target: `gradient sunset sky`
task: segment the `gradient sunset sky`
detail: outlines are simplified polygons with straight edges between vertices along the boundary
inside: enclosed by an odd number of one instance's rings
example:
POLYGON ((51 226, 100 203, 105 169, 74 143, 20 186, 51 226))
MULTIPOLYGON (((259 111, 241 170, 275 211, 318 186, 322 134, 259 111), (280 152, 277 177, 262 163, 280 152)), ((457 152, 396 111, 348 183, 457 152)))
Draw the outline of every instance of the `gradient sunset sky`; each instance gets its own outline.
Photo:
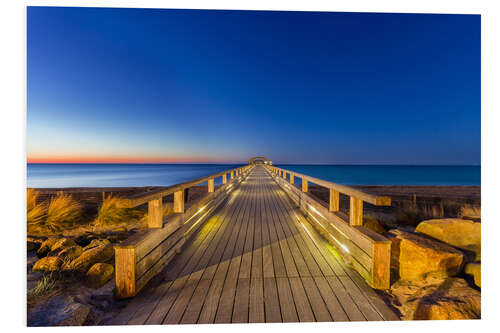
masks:
POLYGON ((480 164, 480 15, 380 14, 295 12, 169 10, 145 9, 27 7, 27 162, 131 162, 136 163, 187 162, 233 163, 246 161, 250 156, 265 155, 277 163, 363 164, 480 164))

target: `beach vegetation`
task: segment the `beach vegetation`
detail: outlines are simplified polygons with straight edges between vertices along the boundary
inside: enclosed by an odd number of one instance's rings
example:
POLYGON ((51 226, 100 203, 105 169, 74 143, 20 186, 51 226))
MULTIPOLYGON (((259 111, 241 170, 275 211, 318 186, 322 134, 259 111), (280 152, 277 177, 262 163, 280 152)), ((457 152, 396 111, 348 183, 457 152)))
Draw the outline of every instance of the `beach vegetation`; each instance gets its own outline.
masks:
POLYGON ((37 281, 37 285, 33 288, 34 289, 28 290, 28 297, 35 297, 40 296, 48 292, 54 288, 57 284, 58 280, 53 273, 48 274, 44 275, 37 281))
POLYGON ((129 220, 136 220, 140 218, 144 215, 139 209, 131 208, 123 208, 125 199, 118 196, 108 195, 104 199, 99 207, 96 219, 94 221, 96 225, 101 226, 117 225, 128 221, 129 220))
POLYGON ((29 188, 31 189, 27 189, 27 223, 28 231, 31 231, 36 228, 43 224, 46 219, 47 215, 47 204, 42 202, 42 203, 38 202, 39 195, 39 191, 29 188))
POLYGON ((466 204, 462 206, 461 205, 459 216, 462 217, 473 217, 480 218, 481 216, 481 207, 478 205, 466 204))
POLYGON ((68 194, 60 193, 53 197, 50 201, 47 208, 47 217, 42 226, 51 231, 55 232, 71 228, 81 220, 82 214, 82 205, 74 199, 68 194))

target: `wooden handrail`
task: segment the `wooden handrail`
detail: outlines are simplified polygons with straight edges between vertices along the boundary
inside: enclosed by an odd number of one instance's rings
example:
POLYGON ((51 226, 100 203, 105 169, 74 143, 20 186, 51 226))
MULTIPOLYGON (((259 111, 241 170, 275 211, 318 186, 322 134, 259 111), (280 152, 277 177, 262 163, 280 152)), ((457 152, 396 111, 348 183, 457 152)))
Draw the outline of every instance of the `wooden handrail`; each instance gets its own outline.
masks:
POLYGON ((151 201, 160 199, 164 197, 189 188, 205 182, 210 181, 218 177, 222 177, 224 182, 224 176, 228 174, 237 173, 243 169, 247 170, 246 169, 250 166, 243 166, 237 168, 226 170, 218 173, 203 177, 193 180, 182 183, 176 184, 165 189, 160 189, 142 193, 136 194, 128 197, 121 201, 119 208, 131 208, 136 207, 151 201))
POLYGON ((224 171, 205 177, 172 186, 154 193, 149 192, 129 197, 125 207, 133 207, 148 202, 148 228, 141 230, 126 240, 114 246, 115 252, 115 272, 116 294, 117 298, 126 298, 135 296, 137 292, 146 285, 149 280, 163 269, 181 249, 183 245, 201 226, 208 219, 210 215, 227 197, 233 191, 246 179, 253 166, 244 166, 224 171), (184 207, 184 190, 208 180, 208 190, 206 195, 184 207), (163 218, 163 205, 162 198, 174 193, 173 213, 163 218), (215 190, 213 180, 219 176, 223 176, 223 184, 215 190), (227 173, 231 173, 231 181, 227 182, 227 173))
MULTIPOLYGON (((387 206, 391 204, 390 197, 372 195, 353 188, 272 166, 266 166, 271 175, 295 204, 304 212, 306 216, 311 218, 311 222, 330 244, 335 247, 344 258, 348 262, 357 270, 374 289, 387 289, 390 285, 390 272, 391 242, 385 237, 363 226, 363 202, 368 202, 378 206, 387 206), (329 207, 326 207, 308 193, 308 181, 330 189, 329 207), (340 211, 339 193, 350 196, 349 217, 340 211), (302 178, 302 188, 294 187, 295 177, 302 178), (289 181, 286 179, 289 174, 289 181)), ((307 228, 306 224, 301 223, 302 227, 307 228)))
MULTIPOLYGON (((310 176, 289 170, 284 169, 273 166, 266 166, 272 169, 278 170, 283 173, 289 174, 307 181, 321 186, 327 188, 331 189, 349 196, 354 197, 360 199, 365 202, 378 206, 391 206, 391 198, 386 196, 379 196, 367 193, 351 187, 328 181, 320 179, 310 176)), ((307 188, 307 184, 305 187, 307 188)))

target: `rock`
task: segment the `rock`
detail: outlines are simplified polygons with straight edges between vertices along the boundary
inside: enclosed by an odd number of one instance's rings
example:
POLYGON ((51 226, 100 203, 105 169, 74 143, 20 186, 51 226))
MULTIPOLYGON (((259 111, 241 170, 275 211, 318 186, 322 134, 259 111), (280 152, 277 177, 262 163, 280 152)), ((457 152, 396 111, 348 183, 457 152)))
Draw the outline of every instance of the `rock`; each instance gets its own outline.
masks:
POLYGON ((106 244, 89 249, 83 252, 80 256, 69 263, 69 267, 65 267, 66 269, 70 269, 82 272, 87 272, 90 267, 97 263, 102 262, 107 262, 112 260, 114 256, 114 247, 110 244, 106 244))
POLYGON ((75 238, 75 242, 79 245, 83 247, 89 245, 92 240, 97 238, 96 234, 88 233, 84 235, 81 235, 75 238))
POLYGON ((56 238, 49 238, 43 242, 40 247, 37 251, 37 256, 40 258, 42 258, 46 256, 51 250, 52 246, 56 243, 58 239, 56 238))
POLYGON ((29 327, 38 326, 80 326, 84 324, 90 312, 90 308, 83 304, 76 302, 72 296, 61 296, 52 297, 48 302, 40 304, 32 313, 28 312, 27 322, 29 327))
POLYGON ((391 288, 390 293, 393 298, 392 304, 401 312, 403 320, 436 320, 459 319, 479 319, 481 316, 481 293, 468 285, 465 280, 458 278, 437 279, 431 278, 430 279, 418 281, 397 281, 391 288))
POLYGON ((128 238, 128 234, 124 233, 118 233, 120 234, 110 235, 107 239, 112 243, 118 243, 128 238))
POLYGON ((27 271, 28 273, 32 271, 32 269, 33 265, 40 259, 36 256, 36 253, 32 252, 28 252, 26 257, 27 271))
POLYGON ((57 257, 44 257, 40 259, 33 265, 32 271, 39 272, 43 271, 47 272, 58 271, 62 265, 63 261, 61 258, 57 257))
POLYGON ((104 263, 97 263, 92 266, 88 271, 86 275, 86 281, 88 286, 92 288, 97 289, 101 287, 109 281, 112 277, 114 272, 114 268, 112 265, 104 263))
POLYGON ((480 288, 481 288, 481 263, 479 262, 473 262, 475 263, 470 263, 466 265, 464 270, 466 274, 472 275, 474 279, 474 284, 480 288))
POLYGON ((111 242, 107 239, 93 239, 88 245, 84 247, 84 251, 100 246, 110 244, 111 242))
POLYGON ((459 251, 445 244, 416 234, 403 231, 396 229, 392 229, 387 235, 392 242, 391 251, 391 268, 396 269, 399 273, 400 280, 419 280, 430 276, 437 277, 443 277, 454 276, 460 272, 463 260, 463 254, 459 251))
POLYGON ((77 245, 73 239, 65 238, 60 238, 62 239, 58 239, 53 245, 52 244, 51 251, 49 251, 54 253, 62 250, 65 248, 71 247, 77 245))
POLYGON ((64 260, 73 260, 80 256, 83 252, 83 248, 82 247, 78 245, 74 245, 74 246, 69 247, 62 250, 58 252, 57 257, 58 257, 64 260))
POLYGON ((463 219, 434 219, 420 222, 416 229, 417 232, 422 233, 448 244, 463 250, 474 252, 476 256, 475 260, 480 260, 481 256, 481 223, 463 219))
POLYGON ((124 226, 119 226, 115 228, 114 227, 113 232, 119 232, 123 233, 126 232, 124 233, 128 232, 128 229, 124 226))
POLYGON ((27 240, 27 250, 28 252, 33 251, 38 251, 38 250, 41 246, 41 242, 39 242, 27 240))
POLYGON ((386 230, 382 224, 376 219, 369 219, 364 221, 363 226, 368 228, 380 234, 384 234, 386 231, 386 230))

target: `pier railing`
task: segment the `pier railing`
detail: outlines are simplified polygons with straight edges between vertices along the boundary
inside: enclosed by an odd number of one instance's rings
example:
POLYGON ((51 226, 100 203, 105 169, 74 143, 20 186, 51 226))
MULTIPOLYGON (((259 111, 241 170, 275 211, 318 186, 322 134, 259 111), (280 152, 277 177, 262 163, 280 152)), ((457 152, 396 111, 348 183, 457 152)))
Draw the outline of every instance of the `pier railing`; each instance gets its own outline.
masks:
POLYGON ((385 237, 363 226, 363 206, 365 202, 377 206, 391 206, 391 197, 373 195, 350 187, 316 178, 296 172, 273 166, 267 165, 266 166, 278 183, 307 216, 311 222, 339 252, 345 261, 349 262, 372 287, 378 289, 388 289, 390 285, 390 270, 391 242, 385 237), (309 195, 309 182, 329 189, 329 197, 328 208, 309 195), (340 211, 340 193, 350 197, 349 216, 340 211), (301 189, 294 185, 296 178, 300 178, 302 182, 301 189))
POLYGON ((131 196, 122 201, 121 208, 132 208, 148 203, 148 228, 140 231, 115 247, 115 269, 116 293, 119 298, 126 298, 134 296, 149 280, 161 271, 181 248, 185 242, 207 219, 210 215, 238 185, 246 176, 253 166, 247 165, 172 186, 168 188, 152 191, 131 196), (207 194, 194 202, 186 204, 185 190, 204 183, 208 184, 207 194), (163 217, 163 198, 173 194, 173 213, 163 217), (215 179, 222 178, 222 185, 215 190, 215 179))

